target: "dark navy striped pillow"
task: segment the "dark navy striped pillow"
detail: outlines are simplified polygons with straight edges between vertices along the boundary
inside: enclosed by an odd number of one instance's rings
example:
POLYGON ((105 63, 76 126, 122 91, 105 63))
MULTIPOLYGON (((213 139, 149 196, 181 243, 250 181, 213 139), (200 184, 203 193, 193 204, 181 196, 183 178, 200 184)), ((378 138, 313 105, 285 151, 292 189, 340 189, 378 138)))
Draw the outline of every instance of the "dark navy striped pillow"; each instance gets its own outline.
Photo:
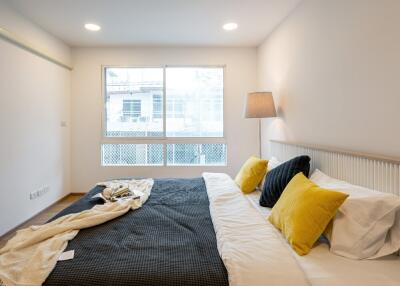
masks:
POLYGON ((286 186, 290 181, 297 173, 302 172, 308 178, 310 167, 310 157, 305 155, 296 157, 282 164, 268 172, 265 181, 260 199, 260 205, 264 207, 268 207, 272 208, 279 199, 281 194, 284 190, 286 186))

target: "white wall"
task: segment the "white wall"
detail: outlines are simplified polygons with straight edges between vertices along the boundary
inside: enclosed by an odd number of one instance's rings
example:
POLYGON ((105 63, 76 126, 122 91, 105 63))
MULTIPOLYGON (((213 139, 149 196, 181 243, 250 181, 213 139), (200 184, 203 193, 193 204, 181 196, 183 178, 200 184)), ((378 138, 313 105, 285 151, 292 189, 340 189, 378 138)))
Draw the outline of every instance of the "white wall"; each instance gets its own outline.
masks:
POLYGON ((268 139, 284 139, 392 156, 400 156, 400 134, 399 130, 400 114, 399 110, 400 104, 400 32, 400 0, 305 0, 297 8, 266 40, 258 49, 258 86, 260 90, 272 90, 278 107, 280 119, 263 119, 263 154, 268 157, 268 139))
MULTIPOLYGON (((70 192, 70 169, 70 132, 69 128, 70 110, 70 72, 22 49, 0 38, 0 159, 0 179, 1 183, 0 192, 0 235, 28 219, 54 202, 70 192), (31 201, 28 194, 44 186, 49 186, 50 191, 43 196, 31 201), (60 127, 60 121, 66 121, 67 127, 60 127)), ((0 27, 7 29, 28 40, 35 45, 43 48, 53 55, 67 62, 71 61, 69 48, 61 42, 38 28, 21 17, 0 0, 0 27)))
POLYGON ((72 188, 73 192, 85 192, 91 189, 96 182, 112 178, 132 176, 157 177, 177 177, 200 176, 202 171, 207 170, 226 172, 234 176, 246 157, 258 153, 258 137, 257 121, 242 118, 245 94, 256 89, 256 49, 248 48, 130 48, 123 49, 113 48, 79 48, 73 50, 72 95, 72 188), (101 65, 142 66, 146 66, 169 65, 226 65, 225 76, 225 130, 228 149, 228 167, 102 167, 100 159, 101 129, 101 117, 103 98, 102 92, 101 71, 101 65))
POLYGON ((71 49, 61 41, 48 33, 21 15, 7 4, 5 0, 0 0, 0 27, 22 38, 38 49, 46 52, 55 58, 62 61, 66 64, 70 65, 71 61, 71 49))

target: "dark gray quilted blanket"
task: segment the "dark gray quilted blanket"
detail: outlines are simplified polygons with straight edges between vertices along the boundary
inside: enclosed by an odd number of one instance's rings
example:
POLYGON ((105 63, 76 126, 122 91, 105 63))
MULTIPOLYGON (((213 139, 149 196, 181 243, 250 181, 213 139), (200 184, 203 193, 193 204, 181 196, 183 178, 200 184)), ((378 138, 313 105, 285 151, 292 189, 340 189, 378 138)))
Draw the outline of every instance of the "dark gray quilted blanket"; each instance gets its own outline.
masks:
MULTIPOLYGON (((209 203, 203 178, 194 179, 156 179, 149 199, 143 207, 107 223, 87 229, 81 230, 75 239, 69 242, 67 250, 75 249, 75 256, 73 260, 59 262, 46 281, 44 285, 91 285, 95 286, 108 285, 180 285, 184 286, 195 285, 228 285, 228 279, 226 270, 218 254, 215 234, 209 211, 209 203)), ((80 200, 58 214, 55 218, 69 213, 78 212, 93 207, 94 203, 90 201, 90 197, 101 191, 103 187, 96 187, 80 200)))

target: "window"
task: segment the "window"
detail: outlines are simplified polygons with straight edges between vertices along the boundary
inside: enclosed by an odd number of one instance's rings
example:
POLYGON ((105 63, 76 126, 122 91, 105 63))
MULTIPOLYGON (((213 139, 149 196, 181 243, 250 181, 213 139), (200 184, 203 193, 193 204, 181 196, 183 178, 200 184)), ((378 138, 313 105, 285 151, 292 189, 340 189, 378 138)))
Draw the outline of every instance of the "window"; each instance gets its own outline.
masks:
MULTIPOLYGON (((167 99, 167 118, 179 118, 182 120, 186 119, 185 118, 185 112, 184 114, 185 106, 184 108, 185 103, 183 99, 170 97, 170 98, 167 99)), ((174 123, 171 119, 168 124, 173 125, 174 123)))
POLYGON ((163 165, 163 144, 102 144, 102 161, 104 166, 134 166, 157 165, 163 165))
POLYGON ((222 104, 223 98, 223 68, 196 68, 166 68, 166 84, 167 106, 166 133, 167 137, 223 137, 223 108, 222 104))
POLYGON ((153 118, 155 119, 162 118, 162 108, 163 110, 162 101, 162 96, 158 94, 154 94, 153 97, 153 118))
POLYGON ((162 106, 163 88, 163 81, 164 73, 162 68, 105 68, 105 91, 106 95, 105 110, 105 137, 158 137, 163 136, 163 129, 162 108, 159 112, 161 116, 155 117, 153 115, 154 100, 157 100, 162 106))
POLYGON ((123 116, 126 118, 136 118, 141 116, 141 100, 130 100, 124 99, 123 102, 123 116))
POLYGON ((226 165, 226 144, 167 144, 167 165, 226 165))
POLYGON ((104 128, 104 137, 102 147, 102 164, 107 166, 168 165, 174 166, 181 165, 226 165, 226 145, 224 141, 223 106, 223 67, 164 67, 132 68, 106 67, 104 71, 105 105, 104 128))

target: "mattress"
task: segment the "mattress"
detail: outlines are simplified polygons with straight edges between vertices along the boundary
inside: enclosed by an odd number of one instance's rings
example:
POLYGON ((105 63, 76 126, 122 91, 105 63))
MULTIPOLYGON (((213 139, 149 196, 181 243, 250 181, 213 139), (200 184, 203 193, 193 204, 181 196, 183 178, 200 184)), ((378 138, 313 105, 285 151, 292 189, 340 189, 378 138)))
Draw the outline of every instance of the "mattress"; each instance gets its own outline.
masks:
MULTIPOLYGON (((320 286, 336 286, 340 285, 365 286, 389 286, 400 285, 400 257, 394 254, 379 259, 371 260, 354 260, 342 257, 334 254, 329 251, 329 246, 321 240, 317 243, 309 254, 304 256, 299 256, 290 248, 289 244, 285 243, 291 251, 297 262, 304 272, 311 285, 320 286)), ((244 195, 250 203, 249 205, 256 209, 260 215, 266 218, 272 209, 263 207, 258 204, 261 193, 259 190, 247 195, 244 195)), ((281 240, 286 240, 282 235, 281 240)), ((266 219, 265 223, 269 223, 266 219)))
MULTIPOLYGON (((192 179, 156 179, 149 199, 143 207, 107 223, 80 231, 74 240, 70 241, 66 250, 75 250, 75 256, 73 260, 59 261, 43 285, 117 285, 218 285, 228 285, 228 274, 218 252, 215 233, 209 212, 209 202, 204 183, 202 177, 192 179)), ((96 187, 80 200, 59 213, 54 219, 61 216, 91 208, 95 204, 90 198, 104 188, 96 187)))

